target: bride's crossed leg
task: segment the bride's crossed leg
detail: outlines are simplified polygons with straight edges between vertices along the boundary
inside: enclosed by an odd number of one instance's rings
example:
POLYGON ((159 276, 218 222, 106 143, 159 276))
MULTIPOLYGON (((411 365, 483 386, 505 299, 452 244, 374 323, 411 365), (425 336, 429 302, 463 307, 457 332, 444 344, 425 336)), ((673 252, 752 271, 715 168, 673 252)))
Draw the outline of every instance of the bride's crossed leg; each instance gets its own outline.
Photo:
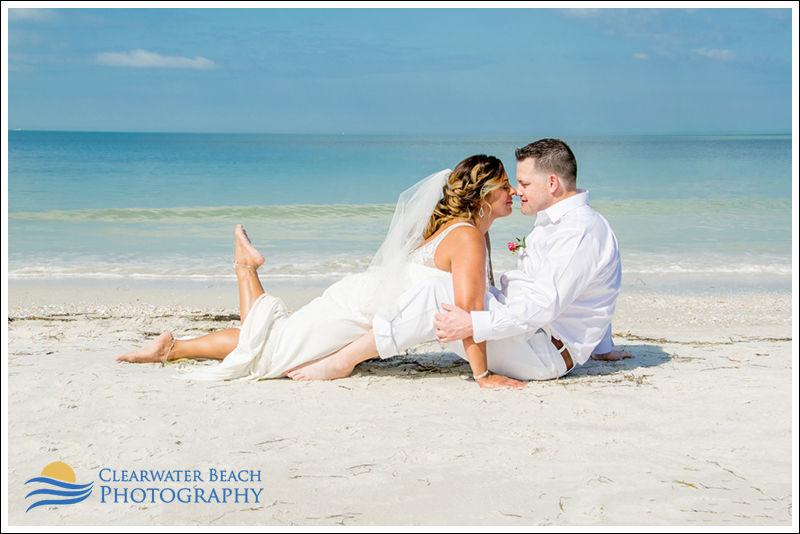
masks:
MULTIPOLYGON (((186 358, 223 359, 236 348, 239 336, 239 328, 230 328, 188 340, 175 340, 172 334, 168 332, 162 333, 152 342, 143 348, 117 356, 115 360, 139 363, 168 361, 186 358)), ((264 263, 264 258, 252 245, 242 225, 237 225, 235 232, 235 244, 234 261, 238 283, 241 321, 243 324, 256 299, 265 292, 256 273, 256 269, 264 263)))
POLYGON ((379 356, 373 331, 372 328, 359 338, 341 349, 325 357, 304 364, 287 371, 286 375, 296 381, 327 380, 345 378, 351 375, 356 365, 371 358, 379 356))
MULTIPOLYGON (((185 358, 202 359, 223 359, 238 346, 240 328, 230 328, 188 340, 175 340, 170 332, 163 333, 148 345, 140 349, 117 356, 116 360, 140 363, 172 361, 185 358)), ((351 374, 356 364, 378 355, 371 329, 357 339, 328 355, 293 368, 285 374, 295 380, 326 380, 346 377, 351 374)), ((252 245, 242 226, 238 224, 235 234, 235 251, 234 258, 239 290, 241 322, 244 323, 256 300, 265 292, 255 270, 264 263, 264 258, 252 245)), ((355 332, 352 328, 348 329, 333 317, 339 313, 326 313, 324 318, 333 319, 333 323, 325 328, 318 324, 314 330, 317 335, 332 334, 332 329, 337 331, 343 328, 351 334, 355 332)), ((298 347, 288 347, 291 352, 298 347)))

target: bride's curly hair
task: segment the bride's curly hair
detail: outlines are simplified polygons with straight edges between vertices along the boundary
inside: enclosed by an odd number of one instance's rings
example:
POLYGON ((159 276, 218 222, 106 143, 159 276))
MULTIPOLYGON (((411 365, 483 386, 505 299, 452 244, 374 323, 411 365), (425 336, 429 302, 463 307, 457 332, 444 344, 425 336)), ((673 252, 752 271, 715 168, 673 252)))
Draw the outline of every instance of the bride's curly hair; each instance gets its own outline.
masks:
POLYGON ((450 175, 443 189, 443 197, 435 207, 423 236, 427 239, 448 222, 454 219, 468 219, 476 223, 482 205, 486 203, 490 210, 487 199, 492 193, 503 185, 506 173, 502 162, 496 157, 484 155, 475 155, 465 159, 458 164, 450 175))

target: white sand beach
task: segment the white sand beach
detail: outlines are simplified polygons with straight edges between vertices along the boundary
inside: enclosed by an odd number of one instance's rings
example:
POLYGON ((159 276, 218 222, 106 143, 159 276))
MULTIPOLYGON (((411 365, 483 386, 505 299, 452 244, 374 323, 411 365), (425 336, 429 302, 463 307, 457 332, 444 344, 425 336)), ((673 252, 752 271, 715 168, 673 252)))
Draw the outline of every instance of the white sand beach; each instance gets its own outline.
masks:
MULTIPOLYGON (((347 380, 299 383, 287 379, 214 383, 174 380, 175 367, 214 363, 132 364, 114 362, 115 355, 141 345, 164 330, 187 337, 238 324, 236 293, 226 285, 190 291, 116 286, 112 282, 74 287, 14 282, 10 286, 8 336, 8 516, 10 526, 232 525, 291 526, 491 525, 503 527, 545 525, 736 527, 791 527, 794 521, 792 412, 797 343, 792 334, 792 297, 790 291, 701 287, 685 293, 625 283, 614 324, 615 342, 636 357, 616 363, 592 361, 556 382, 530 383, 525 390, 481 390, 470 377, 469 367, 434 341, 393 360, 364 362, 347 380), (76 504, 29 507, 38 497, 26 497, 44 467, 59 460, 73 468, 77 484, 94 483, 90 497, 76 504), (198 471, 200 477, 188 482, 112 481, 142 471, 198 471), (211 480, 221 470, 240 474, 233 480, 211 480)), ((295 309, 316 294, 292 289, 283 295, 295 309)))

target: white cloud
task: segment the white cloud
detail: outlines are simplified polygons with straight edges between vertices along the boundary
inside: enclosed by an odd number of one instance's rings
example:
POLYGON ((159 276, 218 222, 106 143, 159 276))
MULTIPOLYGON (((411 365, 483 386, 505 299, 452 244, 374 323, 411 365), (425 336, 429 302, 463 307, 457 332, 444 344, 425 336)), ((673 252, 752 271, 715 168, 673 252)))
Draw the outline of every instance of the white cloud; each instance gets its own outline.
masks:
POLYGON ((98 53, 96 56, 97 61, 102 65, 118 67, 149 68, 165 68, 188 69, 207 70, 216 68, 217 66, 214 61, 200 56, 193 58, 174 56, 164 56, 142 49, 138 49, 127 53, 118 53, 112 52, 98 53))
POLYGON ((567 16, 577 18, 595 18, 599 16, 602 11, 598 8, 567 8, 560 11, 567 16))
POLYGON ((51 9, 19 8, 8 8, 8 15, 9 21, 21 21, 25 20, 30 21, 43 21, 54 20, 58 18, 57 14, 51 9))
POLYGON ((710 58, 710 59, 726 61, 733 61, 737 59, 735 52, 731 50, 719 49, 712 49, 708 50, 704 48, 694 49, 694 52, 702 56, 710 58))
POLYGON ((649 60, 649 55, 645 53, 634 53, 633 56, 634 58, 642 60, 649 60))

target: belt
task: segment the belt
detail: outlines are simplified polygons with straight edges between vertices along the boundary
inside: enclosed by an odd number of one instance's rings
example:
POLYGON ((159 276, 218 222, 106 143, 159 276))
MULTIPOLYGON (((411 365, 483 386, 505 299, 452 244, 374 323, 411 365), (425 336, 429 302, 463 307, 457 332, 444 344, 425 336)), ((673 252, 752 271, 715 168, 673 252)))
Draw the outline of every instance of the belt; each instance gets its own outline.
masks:
POLYGON ((570 371, 574 366, 574 364, 570 354, 566 346, 559 340, 551 336, 551 341, 558 350, 562 356, 566 365, 567 371, 570 371))

